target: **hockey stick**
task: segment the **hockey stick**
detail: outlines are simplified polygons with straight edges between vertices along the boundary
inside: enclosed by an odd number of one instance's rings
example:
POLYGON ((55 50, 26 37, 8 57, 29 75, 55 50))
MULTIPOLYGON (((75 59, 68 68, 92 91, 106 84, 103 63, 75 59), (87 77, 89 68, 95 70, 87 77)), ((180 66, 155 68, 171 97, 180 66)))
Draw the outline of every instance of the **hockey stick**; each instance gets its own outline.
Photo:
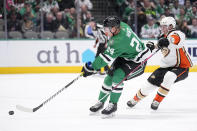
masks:
POLYGON ((118 83, 115 87, 112 88, 112 90, 100 99, 99 100, 101 103, 101 99, 102 100, 110 94, 110 92, 111 92, 115 89, 127 79, 127 77, 134 73, 137 69, 147 61, 160 50, 160 48, 158 49, 148 57, 139 65, 135 68, 125 77, 124 77, 122 81, 118 83))
POLYGON ((51 100, 55 97, 65 89, 75 82, 76 81, 82 76, 84 75, 82 74, 80 74, 80 75, 65 86, 53 95, 43 102, 43 103, 36 107, 32 109, 32 108, 25 107, 20 105, 16 105, 16 108, 21 111, 26 112, 30 112, 31 113, 35 112, 42 107, 51 100))

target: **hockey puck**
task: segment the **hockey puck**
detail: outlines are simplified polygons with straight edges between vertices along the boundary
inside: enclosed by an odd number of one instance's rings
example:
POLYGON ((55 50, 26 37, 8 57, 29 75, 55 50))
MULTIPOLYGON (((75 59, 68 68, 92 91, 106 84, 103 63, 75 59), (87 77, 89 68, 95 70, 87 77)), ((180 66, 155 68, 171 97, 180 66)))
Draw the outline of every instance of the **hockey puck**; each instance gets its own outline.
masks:
POLYGON ((9 115, 14 115, 14 111, 9 111, 9 115))

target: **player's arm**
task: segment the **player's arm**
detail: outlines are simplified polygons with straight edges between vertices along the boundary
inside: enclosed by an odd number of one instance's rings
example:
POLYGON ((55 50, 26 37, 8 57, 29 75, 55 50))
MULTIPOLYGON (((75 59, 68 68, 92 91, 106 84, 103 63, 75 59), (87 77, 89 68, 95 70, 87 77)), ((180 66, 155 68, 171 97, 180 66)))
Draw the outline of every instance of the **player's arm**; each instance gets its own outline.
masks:
POLYGON ((160 48, 163 55, 165 57, 170 53, 170 49, 168 48, 169 44, 170 44, 168 39, 166 38, 162 38, 158 40, 158 45, 157 43, 158 48, 160 48))
POLYGON ((161 49, 161 51, 164 57, 165 57, 170 53, 170 49, 168 47, 170 43, 176 46, 178 47, 176 48, 178 48, 181 38, 180 37, 177 33, 173 33, 175 34, 172 34, 166 38, 163 38, 159 39, 158 44, 158 45, 161 49))
POLYGON ((113 46, 111 47, 112 46, 108 46, 108 47, 105 51, 104 53, 100 53, 98 57, 94 60, 93 64, 92 64, 94 69, 96 70, 101 68, 102 67, 103 67, 114 61, 121 53, 119 50, 120 49, 113 48, 113 46))
POLYGON ((149 57, 154 49, 156 49, 156 46, 153 42, 149 41, 146 43, 144 43, 140 40, 139 39, 140 46, 137 47, 141 47, 137 50, 140 50, 138 54, 137 54, 133 60, 134 62, 139 63, 143 61, 148 57, 149 57))
POLYGON ((122 53, 118 50, 120 49, 116 49, 116 51, 114 48, 110 47, 108 47, 104 53, 102 53, 97 57, 96 58, 93 63, 90 62, 85 64, 82 70, 82 72, 84 77, 89 76, 95 73, 96 71, 96 70, 100 69, 100 68, 105 66, 114 61, 114 59, 115 59, 122 53))
POLYGON ((153 44, 155 43, 149 41, 146 45, 151 51, 152 53, 152 50, 157 49, 159 49, 160 48, 163 55, 165 57, 169 54, 170 50, 168 47, 169 45, 169 40, 167 38, 163 37, 159 39, 157 44, 153 44))

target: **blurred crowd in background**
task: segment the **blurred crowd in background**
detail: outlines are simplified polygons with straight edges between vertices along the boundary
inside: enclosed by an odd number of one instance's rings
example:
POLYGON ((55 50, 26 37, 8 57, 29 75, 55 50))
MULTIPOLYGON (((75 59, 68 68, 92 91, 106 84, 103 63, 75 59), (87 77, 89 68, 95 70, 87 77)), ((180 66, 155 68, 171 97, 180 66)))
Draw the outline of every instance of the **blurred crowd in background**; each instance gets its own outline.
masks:
MULTIPOLYGON (((58 38, 58 34, 54 35, 58 32, 63 32, 69 38, 77 38, 77 32, 78 30, 81 38, 91 38, 91 31, 95 26, 96 22, 102 24, 99 15, 95 16, 92 12, 94 9, 95 0, 43 0, 43 4, 40 0, 6 0, 7 32, 19 32, 22 34, 22 38, 28 38, 24 36, 28 32, 34 32, 38 33, 42 31, 52 32, 53 36, 52 38, 58 38), (81 13, 77 18, 77 12, 81 13), (43 15, 43 25, 41 19, 43 15)), ((159 22, 162 17, 168 16, 172 16, 176 19, 177 23, 177 29, 181 30, 186 34, 187 38, 197 38, 197 0, 136 0, 136 2, 133 0, 110 0, 106 3, 114 5, 115 15, 119 16, 121 20, 129 24, 134 31, 137 27, 137 33, 139 37, 144 38, 157 38, 160 33, 159 22), (135 25, 135 18, 137 18, 137 25, 135 25)), ((2 33, 5 29, 4 20, 4 6, 2 1, 0 4, 0 30, 2 33)), ((11 34, 7 37, 11 38, 11 34)))

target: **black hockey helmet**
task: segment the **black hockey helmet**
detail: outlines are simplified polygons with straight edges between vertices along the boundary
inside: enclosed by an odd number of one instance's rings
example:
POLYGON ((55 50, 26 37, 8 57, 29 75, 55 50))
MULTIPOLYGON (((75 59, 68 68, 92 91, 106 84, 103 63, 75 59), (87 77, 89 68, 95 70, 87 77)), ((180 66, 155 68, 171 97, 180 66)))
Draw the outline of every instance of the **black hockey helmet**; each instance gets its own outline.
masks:
POLYGON ((104 27, 115 27, 119 28, 120 26, 120 19, 116 16, 108 16, 103 22, 104 27))

